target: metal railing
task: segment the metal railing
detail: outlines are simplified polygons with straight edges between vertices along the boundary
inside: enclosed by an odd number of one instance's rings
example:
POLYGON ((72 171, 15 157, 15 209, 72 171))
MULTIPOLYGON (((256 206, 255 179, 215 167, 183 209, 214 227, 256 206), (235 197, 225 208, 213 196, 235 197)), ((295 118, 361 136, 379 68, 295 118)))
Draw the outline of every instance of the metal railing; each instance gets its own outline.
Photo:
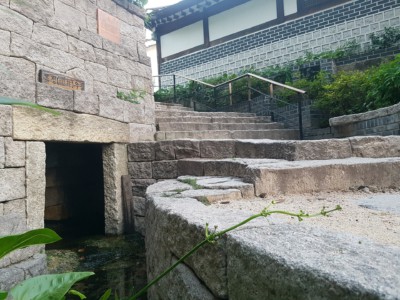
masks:
POLYGON ((238 104, 242 105, 246 103, 248 112, 252 111, 252 99, 262 96, 266 99, 266 110, 265 114, 271 116, 273 121, 277 120, 281 121, 286 118, 273 111, 272 106, 282 106, 292 104, 284 101, 275 96, 277 89, 287 91, 296 94, 298 127, 301 140, 304 136, 303 129, 303 123, 302 104, 306 91, 277 82, 252 73, 247 73, 226 81, 215 85, 203 81, 190 78, 177 74, 153 76, 158 79, 158 93, 162 94, 164 91, 168 91, 165 96, 164 102, 169 102, 180 103, 194 108, 194 110, 219 111, 230 111, 234 106, 238 104), (179 91, 184 84, 185 88, 181 89, 186 92, 190 89, 190 94, 180 94, 179 91), (169 78, 166 83, 166 78, 169 78))

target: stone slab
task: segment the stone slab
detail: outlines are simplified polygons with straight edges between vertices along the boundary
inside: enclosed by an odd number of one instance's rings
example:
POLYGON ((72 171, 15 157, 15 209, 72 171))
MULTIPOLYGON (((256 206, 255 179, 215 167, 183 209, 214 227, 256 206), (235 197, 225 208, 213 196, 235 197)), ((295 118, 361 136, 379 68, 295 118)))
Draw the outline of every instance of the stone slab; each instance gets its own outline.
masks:
POLYGON ((398 195, 391 195, 387 194, 389 195, 383 195, 377 196, 373 195, 368 197, 369 198, 362 199, 358 201, 358 205, 369 209, 387 212, 396 214, 400 215, 400 199, 398 195))
POLYGON ((5 138, 0 136, 0 169, 3 169, 5 165, 5 140, 4 142, 5 138))
POLYGON ((74 94, 74 104, 73 109, 75 112, 84 113, 95 115, 99 115, 99 99, 97 95, 92 93, 83 92, 75 91, 74 94))
POLYGON ((222 190, 229 189, 236 189, 240 190, 242 194, 242 198, 249 198, 254 197, 254 187, 252 184, 243 182, 243 180, 239 178, 233 177, 204 176, 197 177, 195 176, 179 176, 178 180, 192 179, 196 180, 197 185, 201 186, 202 188, 211 189, 218 189, 222 190))
POLYGON ((0 182, 1 186, 0 191, 0 202, 8 201, 18 199, 25 198, 26 194, 25 185, 25 168, 8 168, 4 169, 0 169, 0 182))
POLYGON ((161 141, 156 143, 155 144, 155 159, 158 160, 176 160, 174 143, 173 141, 161 141))
POLYGON ((130 140, 129 140, 131 143, 145 141, 154 141, 154 137, 156 130, 154 124, 144 124, 130 123, 129 126, 130 140))
POLYGON ((25 142, 21 141, 15 141, 11 138, 6 136, 5 141, 5 166, 8 167, 24 167, 25 165, 26 150, 26 146, 25 142))
POLYGON ((0 136, 11 136, 12 134, 12 107, 7 105, 0 105, 0 136))
POLYGON ((369 136, 367 137, 352 137, 348 139, 351 145, 353 156, 362 157, 400 157, 400 136, 389 136, 385 137, 375 136, 369 136))
POLYGON ((172 160, 168 160, 170 161, 154 161, 152 164, 153 174, 153 178, 156 179, 169 179, 176 178, 178 175, 178 168, 177 170, 178 161, 172 160))
POLYGON ((132 182, 132 192, 134 197, 145 197, 146 193, 146 189, 153 184, 157 182, 156 181, 155 179, 133 179, 132 182))
POLYGON ((152 178, 152 163, 150 162, 129 162, 128 164, 128 168, 129 174, 131 178, 138 179, 148 179, 152 178))
POLYGON ((264 193, 275 195, 282 193, 299 193, 323 191, 336 191, 345 190, 363 185, 368 186, 376 186, 384 188, 392 186, 397 186, 400 181, 400 158, 349 158, 348 159, 309 161, 283 162, 266 162, 268 163, 247 161, 245 164, 249 163, 249 180, 255 184, 256 196, 264 193))
POLYGON ((331 139, 327 140, 307 141, 296 141, 294 145, 295 147, 295 152, 293 160, 310 160, 333 159, 338 159, 351 157, 353 155, 351 143, 348 139, 331 139))
POLYGON ((194 198, 204 204, 209 205, 216 202, 221 201, 233 201, 238 199, 242 199, 242 194, 240 190, 236 189, 198 189, 194 190, 186 190, 181 192, 173 197, 181 197, 194 198))
POLYGON ((392 186, 398 186, 400 179, 400 158, 364 158, 353 157, 344 159, 319 160, 290 161, 271 159, 244 159, 240 158, 228 159, 187 159, 178 161, 178 173, 181 177, 183 175, 206 176, 231 176, 244 178, 246 182, 254 183, 255 187, 255 194, 258 195, 265 193, 269 195, 277 195, 281 193, 302 193, 324 191, 339 191, 361 186, 376 186, 380 188, 389 188, 392 186), (203 174, 194 174, 193 170, 200 170, 203 174))
POLYGON ((14 107, 13 112, 13 117, 14 127, 13 138, 21 140, 56 141, 81 142, 90 142, 107 143, 118 142, 125 143, 129 141, 129 129, 128 125, 117 121, 105 119, 100 117, 84 114, 77 114, 70 112, 64 111, 58 116, 42 111, 21 107, 14 107))
POLYGON ((103 147, 103 164, 104 182, 105 190, 104 188, 105 214, 105 233, 114 235, 123 234, 123 217, 122 192, 122 182, 121 177, 124 175, 128 175, 128 169, 127 146, 123 144, 118 144, 114 143, 103 147))
POLYGON ((212 141, 202 140, 200 143, 201 157, 204 158, 231 158, 235 157, 235 146, 236 142, 231 140, 224 140, 212 141))
POLYGON ((45 174, 46 166, 46 157, 45 144, 42 142, 26 142, 26 186, 27 194, 26 209, 27 225, 29 229, 43 228, 44 226, 45 198, 46 180, 45 174))
POLYGON ((155 147, 154 149, 155 143, 153 142, 138 142, 136 143, 132 143, 128 145, 128 161, 131 162, 152 161, 156 160, 155 159, 155 147))

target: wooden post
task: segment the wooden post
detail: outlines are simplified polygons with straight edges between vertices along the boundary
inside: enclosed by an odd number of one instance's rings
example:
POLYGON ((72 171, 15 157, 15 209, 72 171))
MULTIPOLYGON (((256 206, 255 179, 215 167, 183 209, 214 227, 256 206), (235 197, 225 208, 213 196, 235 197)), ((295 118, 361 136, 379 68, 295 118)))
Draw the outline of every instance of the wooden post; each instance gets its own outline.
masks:
POLYGON ((134 228, 134 216, 133 197, 132 192, 131 179, 129 175, 123 175, 122 177, 121 175, 122 193, 123 215, 124 233, 132 233, 135 231, 134 228))
POLYGON ((232 82, 230 82, 229 85, 229 90, 230 102, 230 106, 234 105, 233 104, 232 89, 232 82))

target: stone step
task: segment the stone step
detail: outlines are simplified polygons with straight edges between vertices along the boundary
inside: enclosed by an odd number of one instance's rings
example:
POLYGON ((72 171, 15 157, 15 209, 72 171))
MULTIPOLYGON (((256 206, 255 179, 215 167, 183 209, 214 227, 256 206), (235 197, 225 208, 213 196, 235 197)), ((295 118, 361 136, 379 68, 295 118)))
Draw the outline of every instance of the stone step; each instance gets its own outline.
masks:
POLYGON ((243 182, 240 178, 230 177, 210 177, 182 176, 175 180, 164 180, 158 185, 163 188, 152 189, 152 185, 148 188, 146 194, 151 195, 160 196, 168 198, 194 198, 206 205, 220 201, 231 201, 248 198, 254 198, 254 186, 251 184, 243 182))
POLYGON ((235 117, 213 116, 199 116, 181 117, 177 117, 156 117, 156 124, 163 123, 176 123, 181 122, 185 123, 189 122, 204 123, 267 123, 271 122, 271 117, 235 117))
POLYGON ((392 157, 400 157, 400 136, 390 136, 386 137, 375 136, 371 137, 355 137, 339 139, 293 141, 281 140, 253 140, 249 139, 203 140, 194 139, 190 140, 175 140, 133 143, 128 146, 128 151, 131 161, 148 161, 138 157, 152 153, 152 160, 172 160, 186 158, 208 158, 212 159, 221 158, 259 158, 282 159, 290 161, 303 160, 320 160, 339 159, 353 157, 369 157, 373 158, 392 157))
POLYGON ((226 112, 202 112, 190 111, 170 110, 166 110, 156 109, 155 113, 157 118, 172 117, 193 117, 191 116, 200 117, 252 117, 256 117, 256 115, 251 113, 226 112))
POLYGON ((226 176, 243 177, 248 182, 254 184, 256 196, 264 194, 271 195, 304 193, 326 191, 336 191, 347 190, 364 186, 375 186, 379 188, 387 188, 399 186, 400 180, 400 157, 386 158, 373 158, 352 157, 343 159, 292 161, 269 159, 243 159, 239 158, 227 159, 186 159, 178 161, 178 175, 209 176, 226 176))
POLYGON ((155 133, 155 140, 158 141, 166 140, 189 139, 242 139, 246 138, 255 139, 263 139, 286 140, 294 140, 299 139, 299 135, 298 130, 286 129, 268 129, 266 130, 219 130, 187 131, 159 131, 155 133))
POLYGON ((159 123, 157 129, 160 131, 192 131, 215 130, 252 130, 275 129, 283 129, 283 124, 279 123, 238 123, 240 124, 232 123, 201 123, 187 122, 185 123, 159 123))
POLYGON ((174 103, 169 103, 155 102, 156 111, 157 110, 164 110, 181 111, 193 111, 193 109, 192 108, 184 107, 183 105, 174 103))

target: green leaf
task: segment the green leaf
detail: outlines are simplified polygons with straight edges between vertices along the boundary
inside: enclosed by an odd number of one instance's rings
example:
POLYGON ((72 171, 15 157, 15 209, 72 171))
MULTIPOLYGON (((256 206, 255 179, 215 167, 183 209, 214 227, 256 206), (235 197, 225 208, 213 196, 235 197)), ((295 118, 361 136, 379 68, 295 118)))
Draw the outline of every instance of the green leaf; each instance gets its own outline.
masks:
POLYGON ((74 295, 78 297, 82 300, 88 298, 85 295, 78 291, 72 289, 68 291, 68 294, 74 295))
POLYGON ((22 234, 8 236, 0 237, 0 258, 15 250, 29 246, 33 245, 53 243, 62 239, 60 236, 52 230, 46 228, 40 229, 32 230, 22 234))
POLYGON ((30 102, 14 99, 9 98, 1 96, 0 97, 0 105, 14 105, 25 106, 40 110, 50 113, 54 115, 60 115, 60 113, 52 109, 47 108, 30 102))
POLYGON ((8 294, 8 293, 4 291, 0 291, 0 300, 5 300, 7 298, 8 294))
POLYGON ((10 293, 14 300, 56 300, 63 299, 64 295, 71 289, 72 285, 81 280, 94 275, 94 272, 73 272, 69 273, 59 274, 44 275, 35 277, 24 281, 11 289, 10 293))
POLYGON ((108 300, 111 295, 112 291, 111 289, 108 289, 101 297, 99 300, 108 300))

